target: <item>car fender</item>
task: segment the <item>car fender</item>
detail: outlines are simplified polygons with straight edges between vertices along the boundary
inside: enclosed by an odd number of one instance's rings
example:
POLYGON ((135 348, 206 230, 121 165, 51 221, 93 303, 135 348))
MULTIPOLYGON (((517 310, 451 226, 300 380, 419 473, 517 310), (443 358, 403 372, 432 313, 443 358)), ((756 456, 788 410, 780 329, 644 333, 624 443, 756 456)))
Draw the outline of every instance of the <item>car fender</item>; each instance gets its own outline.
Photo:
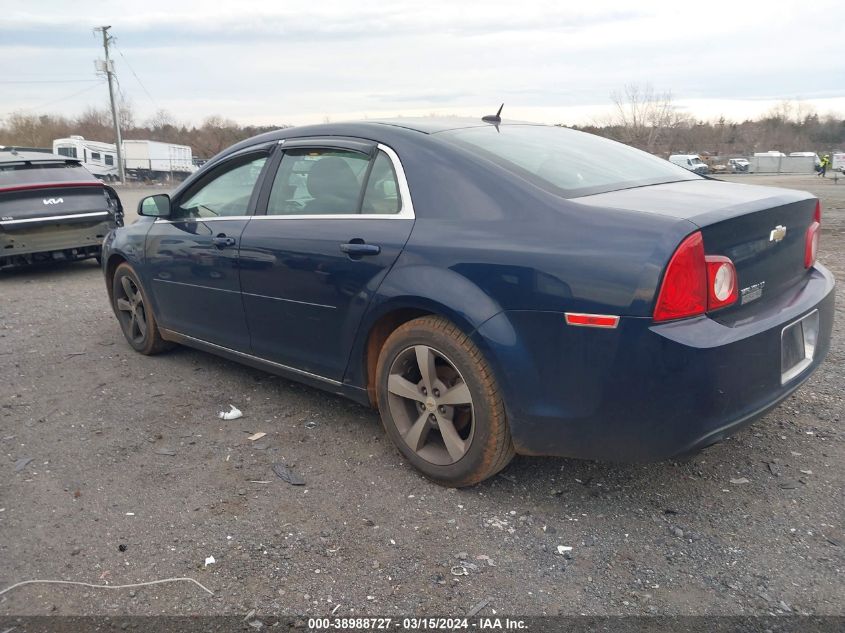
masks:
POLYGON ((502 311, 501 306, 480 288, 462 275, 452 270, 425 265, 396 265, 382 283, 357 329, 344 376, 344 382, 358 387, 366 387, 365 356, 367 341, 374 325, 384 316, 398 310, 411 309, 442 316, 452 322, 469 337, 483 323, 502 311))
MULTIPOLYGON (((128 262, 142 279, 142 283, 149 287, 148 280, 144 278, 144 267, 143 269, 146 236, 147 230, 140 234, 136 234, 123 231, 111 230, 104 239, 102 247, 102 267, 109 296, 111 298, 111 289, 109 281, 109 274, 117 265, 119 260, 128 262)), ((154 299, 150 298, 153 302, 153 309, 155 309, 154 299)), ((148 221, 150 227, 152 222, 148 221)))

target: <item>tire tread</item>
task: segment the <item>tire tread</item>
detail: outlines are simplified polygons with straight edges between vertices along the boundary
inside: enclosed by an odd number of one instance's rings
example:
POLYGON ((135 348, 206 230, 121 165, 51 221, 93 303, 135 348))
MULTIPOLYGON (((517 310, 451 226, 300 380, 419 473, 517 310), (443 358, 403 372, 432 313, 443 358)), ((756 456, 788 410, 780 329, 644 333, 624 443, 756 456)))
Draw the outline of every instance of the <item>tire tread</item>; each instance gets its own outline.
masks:
MULTIPOLYGON (((442 481, 428 475, 431 479, 447 486, 458 487, 471 486, 495 475, 508 465, 515 455, 515 450, 510 433, 503 399, 489 363, 479 349, 465 333, 453 323, 444 317, 432 315, 418 318, 407 322, 400 326, 389 336, 382 349, 386 349, 393 338, 409 336, 414 330, 423 329, 432 332, 439 332, 451 339, 471 357, 473 365, 472 370, 477 372, 488 399, 493 405, 489 411, 490 439, 484 450, 484 457, 480 467, 458 480, 442 481)), ((379 367, 386 359, 379 357, 379 367)), ((377 375, 381 375, 381 371, 377 371, 377 375)))
MULTIPOLYGON (((142 285, 138 276, 127 262, 123 262, 116 267, 111 282, 113 284, 120 274, 128 275, 132 278, 143 297, 144 303, 145 313, 147 317, 148 333, 147 339, 143 348, 139 349, 132 345, 133 349, 144 355, 155 355, 170 349, 175 345, 171 342, 164 340, 161 336, 153 310, 149 300, 148 295, 142 285)), ((113 308, 117 313, 117 308, 114 304, 113 308)))

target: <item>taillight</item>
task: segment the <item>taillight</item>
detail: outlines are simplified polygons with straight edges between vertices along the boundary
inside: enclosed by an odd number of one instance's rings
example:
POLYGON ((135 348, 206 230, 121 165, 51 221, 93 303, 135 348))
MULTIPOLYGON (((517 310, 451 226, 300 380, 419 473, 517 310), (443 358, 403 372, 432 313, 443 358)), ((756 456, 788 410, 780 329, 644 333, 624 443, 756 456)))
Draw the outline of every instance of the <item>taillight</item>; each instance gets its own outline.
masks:
POLYGON ((805 240, 805 245, 804 266, 809 269, 815 264, 817 256, 820 232, 821 212, 821 206, 820 201, 817 201, 813 221, 807 229, 805 240))
POLYGON ((687 237, 679 246, 668 264, 653 315, 654 321, 665 321, 703 314, 707 306, 707 275, 702 235, 696 232, 687 237))
POLYGON ((712 311, 734 303, 738 297, 737 279, 735 267, 729 258, 722 256, 706 256, 708 298, 707 305, 707 310, 712 311))
POLYGON ((738 288, 736 271, 733 263, 729 258, 722 256, 705 256, 702 236, 699 231, 687 237, 678 247, 667 266, 653 315, 654 321, 666 321, 700 315, 733 304, 738 299, 738 288))

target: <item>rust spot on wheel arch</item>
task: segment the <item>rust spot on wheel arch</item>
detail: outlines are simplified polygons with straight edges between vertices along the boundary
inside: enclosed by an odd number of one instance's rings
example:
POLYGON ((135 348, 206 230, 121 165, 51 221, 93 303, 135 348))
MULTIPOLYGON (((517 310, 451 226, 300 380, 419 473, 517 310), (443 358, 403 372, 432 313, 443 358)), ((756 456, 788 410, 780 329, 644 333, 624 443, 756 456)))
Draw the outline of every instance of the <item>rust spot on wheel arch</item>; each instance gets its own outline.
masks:
POLYGON ((364 366, 367 391, 370 403, 373 408, 378 409, 378 400, 376 372, 379 356, 385 342, 396 329, 405 323, 414 319, 432 314, 422 310, 410 308, 402 308, 382 316, 371 328, 368 337, 364 355, 364 366))

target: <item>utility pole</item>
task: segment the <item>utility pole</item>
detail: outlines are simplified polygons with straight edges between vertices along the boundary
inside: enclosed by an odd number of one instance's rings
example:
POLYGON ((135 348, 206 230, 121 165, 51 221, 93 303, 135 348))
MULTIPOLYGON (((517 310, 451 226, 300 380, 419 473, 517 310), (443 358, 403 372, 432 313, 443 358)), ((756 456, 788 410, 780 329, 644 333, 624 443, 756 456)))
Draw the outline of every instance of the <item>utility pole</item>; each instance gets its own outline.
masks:
POLYGON ((113 83, 114 77, 113 64, 110 59, 109 52, 109 45, 111 38, 107 33, 111 26, 101 26, 93 30, 102 32, 105 55, 105 61, 103 69, 107 76, 108 82, 110 101, 114 129, 116 140, 116 152, 117 158, 119 179, 121 184, 125 184, 125 172, 122 147, 122 139, 116 102, 113 83))

